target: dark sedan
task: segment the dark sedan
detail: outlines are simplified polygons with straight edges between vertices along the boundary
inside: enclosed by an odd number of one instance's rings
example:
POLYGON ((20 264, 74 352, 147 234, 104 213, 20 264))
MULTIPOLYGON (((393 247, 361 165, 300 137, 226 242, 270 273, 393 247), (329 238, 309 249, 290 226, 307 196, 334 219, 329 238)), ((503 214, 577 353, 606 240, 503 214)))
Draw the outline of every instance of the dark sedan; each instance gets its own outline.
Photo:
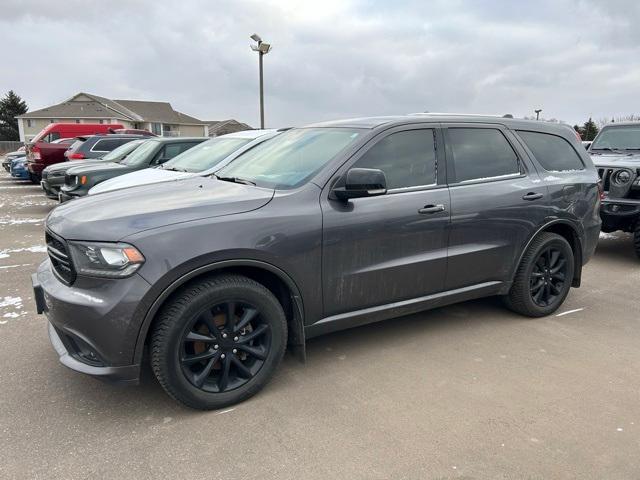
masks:
POLYGON ((53 199, 58 199, 61 188, 64 184, 66 174, 69 169, 79 166, 87 166, 99 163, 114 162, 120 162, 131 153, 139 146, 148 139, 138 137, 138 139, 131 140, 124 144, 107 153, 103 157, 84 160, 72 160, 48 166, 42 172, 42 179, 40 183, 46 196, 53 199))
POLYGON ((173 137, 167 138, 159 137, 147 140, 132 153, 119 162, 102 162, 79 166, 68 169, 65 178, 65 184, 60 191, 59 198, 61 202, 86 195, 90 188, 106 180, 128 173, 162 164, 179 154, 208 139, 204 137, 173 137))

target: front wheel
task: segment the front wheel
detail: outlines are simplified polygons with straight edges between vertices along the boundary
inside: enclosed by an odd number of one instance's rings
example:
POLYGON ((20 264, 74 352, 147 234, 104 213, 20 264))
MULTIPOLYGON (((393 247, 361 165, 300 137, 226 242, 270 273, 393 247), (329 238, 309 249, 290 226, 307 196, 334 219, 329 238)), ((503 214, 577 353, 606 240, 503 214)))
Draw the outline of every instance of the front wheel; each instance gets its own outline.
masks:
POLYGON ((532 317, 539 317, 551 314, 558 309, 565 299, 570 289, 574 273, 574 258, 571 246, 562 236, 552 233, 545 232, 536 237, 528 248, 519 266, 512 286, 509 293, 505 298, 506 305, 515 312, 532 317))
POLYGON ((271 378, 282 358, 286 347, 287 329, 286 319, 281 305, 271 292, 262 285, 249 278, 237 275, 220 275, 192 283, 180 290, 160 313, 151 338, 151 364, 158 381, 170 396, 190 407, 198 409, 217 409, 243 401, 258 392, 271 378))

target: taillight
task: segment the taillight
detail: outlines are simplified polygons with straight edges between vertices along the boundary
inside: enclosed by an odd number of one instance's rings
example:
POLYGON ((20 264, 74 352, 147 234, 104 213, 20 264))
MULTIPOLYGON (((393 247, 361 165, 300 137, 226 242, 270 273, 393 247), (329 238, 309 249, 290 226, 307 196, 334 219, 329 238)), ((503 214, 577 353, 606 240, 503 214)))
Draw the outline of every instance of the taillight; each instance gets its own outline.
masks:
POLYGON ((84 159, 85 157, 83 153, 72 153, 68 155, 67 154, 67 158, 72 159, 84 159))
POLYGON ((31 158, 38 160, 41 158, 40 150, 38 146, 37 145, 33 145, 30 150, 31 158))

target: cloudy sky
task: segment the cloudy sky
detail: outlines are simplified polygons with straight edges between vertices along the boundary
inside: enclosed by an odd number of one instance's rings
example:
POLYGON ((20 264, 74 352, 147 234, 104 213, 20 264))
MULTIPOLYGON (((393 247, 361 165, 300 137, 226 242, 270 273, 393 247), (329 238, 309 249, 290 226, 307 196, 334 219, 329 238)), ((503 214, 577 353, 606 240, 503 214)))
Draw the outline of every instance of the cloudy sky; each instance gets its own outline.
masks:
POLYGON ((271 0, 249 1, 164 0, 99 1, 69 0, 61 1, 0 0, 0 41, 3 46, 0 73, 0 95, 13 88, 34 110, 63 100, 80 91, 113 98, 169 101, 178 110, 205 120, 232 118, 258 125, 258 57, 249 49, 249 35, 257 31, 274 49, 265 58, 266 112, 267 126, 299 125, 327 119, 424 111, 533 115, 534 108, 543 108, 543 116, 580 124, 591 115, 594 119, 640 112, 640 2, 635 0, 441 1, 372 1, 330 0, 300 2, 271 0))

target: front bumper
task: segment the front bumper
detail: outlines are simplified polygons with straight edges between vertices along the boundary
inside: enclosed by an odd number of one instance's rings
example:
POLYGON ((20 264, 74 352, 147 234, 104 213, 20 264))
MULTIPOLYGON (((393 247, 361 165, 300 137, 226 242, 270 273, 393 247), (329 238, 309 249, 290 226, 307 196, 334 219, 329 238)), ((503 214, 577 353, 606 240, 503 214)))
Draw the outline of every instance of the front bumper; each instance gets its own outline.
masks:
POLYGON ((20 167, 18 168, 11 168, 10 171, 11 176, 15 178, 25 179, 29 179, 29 173, 26 167, 20 167))
POLYGON ((64 183, 64 176, 59 177, 51 177, 43 178, 40 184, 44 191, 46 196, 53 199, 57 199, 61 188, 64 183))
POLYGON ((32 276, 32 282, 37 311, 45 314, 49 322, 49 336, 62 364, 76 371, 97 377, 110 382, 125 384, 135 384, 139 381, 140 365, 134 363, 134 353, 142 319, 137 319, 135 312, 140 300, 151 286, 140 276, 136 274, 126 279, 110 280, 79 277, 73 285, 67 286, 58 279, 52 269, 48 259, 39 266, 37 273, 32 276))
POLYGON ((640 200, 628 199, 607 198, 601 201, 600 216, 602 220, 602 230, 607 232, 619 230, 628 231, 633 228, 640 216, 640 200))

